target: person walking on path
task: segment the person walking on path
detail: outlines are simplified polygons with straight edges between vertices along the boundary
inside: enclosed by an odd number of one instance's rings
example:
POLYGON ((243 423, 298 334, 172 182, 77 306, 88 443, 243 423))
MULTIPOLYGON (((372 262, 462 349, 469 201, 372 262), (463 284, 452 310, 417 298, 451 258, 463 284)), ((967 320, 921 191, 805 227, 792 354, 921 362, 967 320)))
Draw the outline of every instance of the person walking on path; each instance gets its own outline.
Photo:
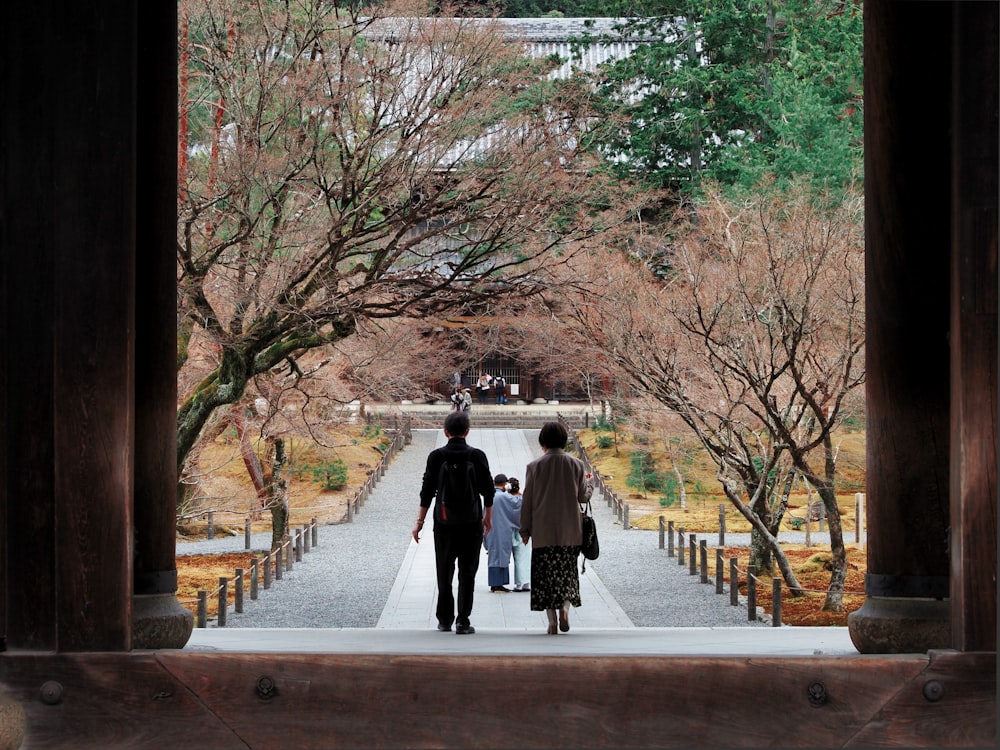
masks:
POLYGON ((454 621, 456 634, 472 634, 476 632, 470 621, 473 606, 475 580, 478 569, 483 538, 492 528, 493 483, 487 457, 483 451, 468 445, 466 440, 470 427, 468 412, 451 412, 444 420, 444 431, 449 443, 431 451, 428 456, 421 486, 418 518, 411 537, 417 542, 431 503, 436 497, 433 532, 438 596, 436 612, 438 630, 449 632, 454 621), (467 485, 467 497, 454 497, 457 493, 449 481, 447 498, 442 497, 445 476, 456 476, 460 470, 465 473, 462 479, 467 485), (458 574, 457 618, 456 602, 452 586, 457 563, 458 574), (462 500, 468 507, 468 513, 462 513, 459 504, 462 500))
POLYGON ((541 429, 538 438, 544 454, 527 465, 521 513, 520 532, 523 542, 533 544, 531 557, 532 579, 530 607, 532 611, 545 611, 548 618, 548 634, 556 634, 558 613, 558 631, 569 631, 569 607, 582 607, 577 561, 582 538, 580 503, 586 503, 589 496, 585 465, 579 459, 564 452, 569 437, 565 427, 560 422, 546 422, 541 429))
POLYGON ((507 477, 501 473, 494 477, 494 493, 492 521, 492 529, 484 538, 484 546, 488 553, 488 582, 491 593, 504 593, 512 591, 505 586, 510 582, 509 570, 513 539, 511 531, 519 521, 519 513, 515 513, 514 498, 506 491, 507 477))
POLYGON ((521 495, 519 478, 513 477, 508 477, 508 492, 512 498, 516 512, 516 517, 512 533, 512 547, 514 570, 514 582, 513 591, 518 592, 530 592, 530 546, 521 539, 520 532, 520 516, 523 499, 521 495))

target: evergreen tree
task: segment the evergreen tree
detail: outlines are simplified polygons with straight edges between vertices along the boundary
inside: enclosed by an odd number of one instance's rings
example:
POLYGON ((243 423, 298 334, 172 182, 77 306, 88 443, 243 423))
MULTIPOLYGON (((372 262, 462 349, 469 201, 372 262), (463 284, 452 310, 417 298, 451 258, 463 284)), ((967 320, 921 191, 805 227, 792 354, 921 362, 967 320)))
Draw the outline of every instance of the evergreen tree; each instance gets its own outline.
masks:
POLYGON ((598 76, 598 87, 608 114, 626 112, 626 124, 607 128, 593 142, 623 171, 644 176, 650 182, 680 192, 695 191, 707 177, 726 185, 753 186, 769 173, 781 184, 803 174, 825 187, 840 187, 860 180, 862 153, 862 8, 849 0, 655 0, 649 3, 611 5, 609 15, 636 16, 622 25, 622 30, 649 39, 632 56, 606 67, 598 76))

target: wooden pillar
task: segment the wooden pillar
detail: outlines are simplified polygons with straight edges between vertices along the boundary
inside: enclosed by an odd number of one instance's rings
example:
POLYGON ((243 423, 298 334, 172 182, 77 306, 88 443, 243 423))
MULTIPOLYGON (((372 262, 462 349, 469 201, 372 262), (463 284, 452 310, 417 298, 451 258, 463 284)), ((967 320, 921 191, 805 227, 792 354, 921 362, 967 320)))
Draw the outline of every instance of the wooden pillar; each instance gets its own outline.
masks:
POLYGON ((949 3, 915 3, 898 0, 866 0, 865 13, 865 99, 867 462, 868 567, 865 604, 848 618, 852 639, 861 653, 921 652, 950 646, 948 525, 950 441, 949 392, 949 293, 951 225, 950 89, 951 9, 949 3))
POLYGON ((137 190, 136 319, 135 392, 136 414, 134 511, 135 521, 134 579, 132 628, 134 648, 182 648, 193 630, 193 615, 176 600, 175 521, 177 494, 176 441, 177 388, 176 373, 177 332, 176 313, 177 92, 177 3, 145 2, 138 4, 137 110, 136 157, 137 190))
POLYGON ((0 115, 0 206, 0 261, 4 328, 2 338, 4 418, 2 428, 4 541, 1 585, 7 602, 5 630, 7 648, 68 652, 129 650, 132 554, 134 300, 135 193, 136 1, 65 4, 51 0, 7 5, 0 35, 3 100, 9 103, 0 115))
POLYGON ((952 426, 951 474, 951 617, 952 647, 964 651, 995 651, 997 618, 996 580, 997 478, 998 443, 997 432, 997 288, 998 174, 1000 170, 998 112, 1000 105, 1000 43, 998 39, 1000 16, 996 2, 954 4, 953 128, 954 178, 952 244, 953 250, 951 330, 952 352, 951 422, 952 426))

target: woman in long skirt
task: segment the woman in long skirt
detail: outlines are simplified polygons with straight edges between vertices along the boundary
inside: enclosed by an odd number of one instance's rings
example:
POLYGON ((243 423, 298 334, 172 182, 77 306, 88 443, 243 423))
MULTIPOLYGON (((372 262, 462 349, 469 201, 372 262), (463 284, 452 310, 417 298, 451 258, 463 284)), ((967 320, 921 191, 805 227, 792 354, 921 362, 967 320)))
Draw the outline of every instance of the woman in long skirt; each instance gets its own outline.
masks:
POLYGON ((526 471, 521 512, 520 534, 523 542, 532 544, 531 563, 532 574, 530 607, 532 611, 545 611, 548 618, 548 633, 568 632, 570 606, 581 607, 577 560, 582 539, 580 506, 586 502, 592 489, 586 478, 586 470, 582 461, 564 452, 569 437, 565 427, 560 422, 547 422, 539 432, 539 441, 544 455, 528 464, 526 471))

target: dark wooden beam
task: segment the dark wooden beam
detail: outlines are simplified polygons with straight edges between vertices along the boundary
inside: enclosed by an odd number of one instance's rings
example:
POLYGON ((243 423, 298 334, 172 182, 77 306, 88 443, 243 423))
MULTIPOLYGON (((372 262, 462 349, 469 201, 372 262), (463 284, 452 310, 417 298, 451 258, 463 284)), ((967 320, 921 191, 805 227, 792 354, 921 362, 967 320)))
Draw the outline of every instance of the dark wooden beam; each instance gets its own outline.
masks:
POLYGON ((950 647, 948 526, 950 509, 950 350, 949 345, 952 171, 951 122, 952 9, 950 3, 867 0, 864 4, 865 120, 865 256, 867 449, 866 462, 868 540, 866 589, 869 599, 848 621, 856 647, 864 653, 918 652, 950 647), (935 49, 934 64, 927 65, 927 50, 935 49))
POLYGON ((960 650, 997 650, 997 572, 998 416, 998 284, 998 175, 1000 171, 1000 113, 1000 39, 1000 6, 996 2, 958 3, 954 6, 953 124, 951 131, 954 159, 952 204, 955 212, 952 233, 951 348, 951 521, 950 525, 952 646, 960 650))
POLYGON ((4 356, 18 367, 7 367, 4 393, 8 406, 4 427, 7 532, 3 575, 7 601, 7 643, 13 647, 75 651, 128 650, 130 629, 132 516, 134 319, 136 23, 135 0, 106 0, 96 5, 42 0, 4 8, 2 66, 5 104, 0 136, 3 147, 3 211, 0 256, 6 278, 4 356), (31 30, 44 34, 44 47, 59 54, 39 54, 39 38, 31 30))
POLYGON ((209 653, 164 651, 128 654, 0 655, 0 689, 23 705, 28 717, 25 748, 161 748, 167 736, 173 746, 225 748, 470 748, 704 747, 995 746, 995 655, 951 652, 892 656, 710 657, 461 656, 209 653))

